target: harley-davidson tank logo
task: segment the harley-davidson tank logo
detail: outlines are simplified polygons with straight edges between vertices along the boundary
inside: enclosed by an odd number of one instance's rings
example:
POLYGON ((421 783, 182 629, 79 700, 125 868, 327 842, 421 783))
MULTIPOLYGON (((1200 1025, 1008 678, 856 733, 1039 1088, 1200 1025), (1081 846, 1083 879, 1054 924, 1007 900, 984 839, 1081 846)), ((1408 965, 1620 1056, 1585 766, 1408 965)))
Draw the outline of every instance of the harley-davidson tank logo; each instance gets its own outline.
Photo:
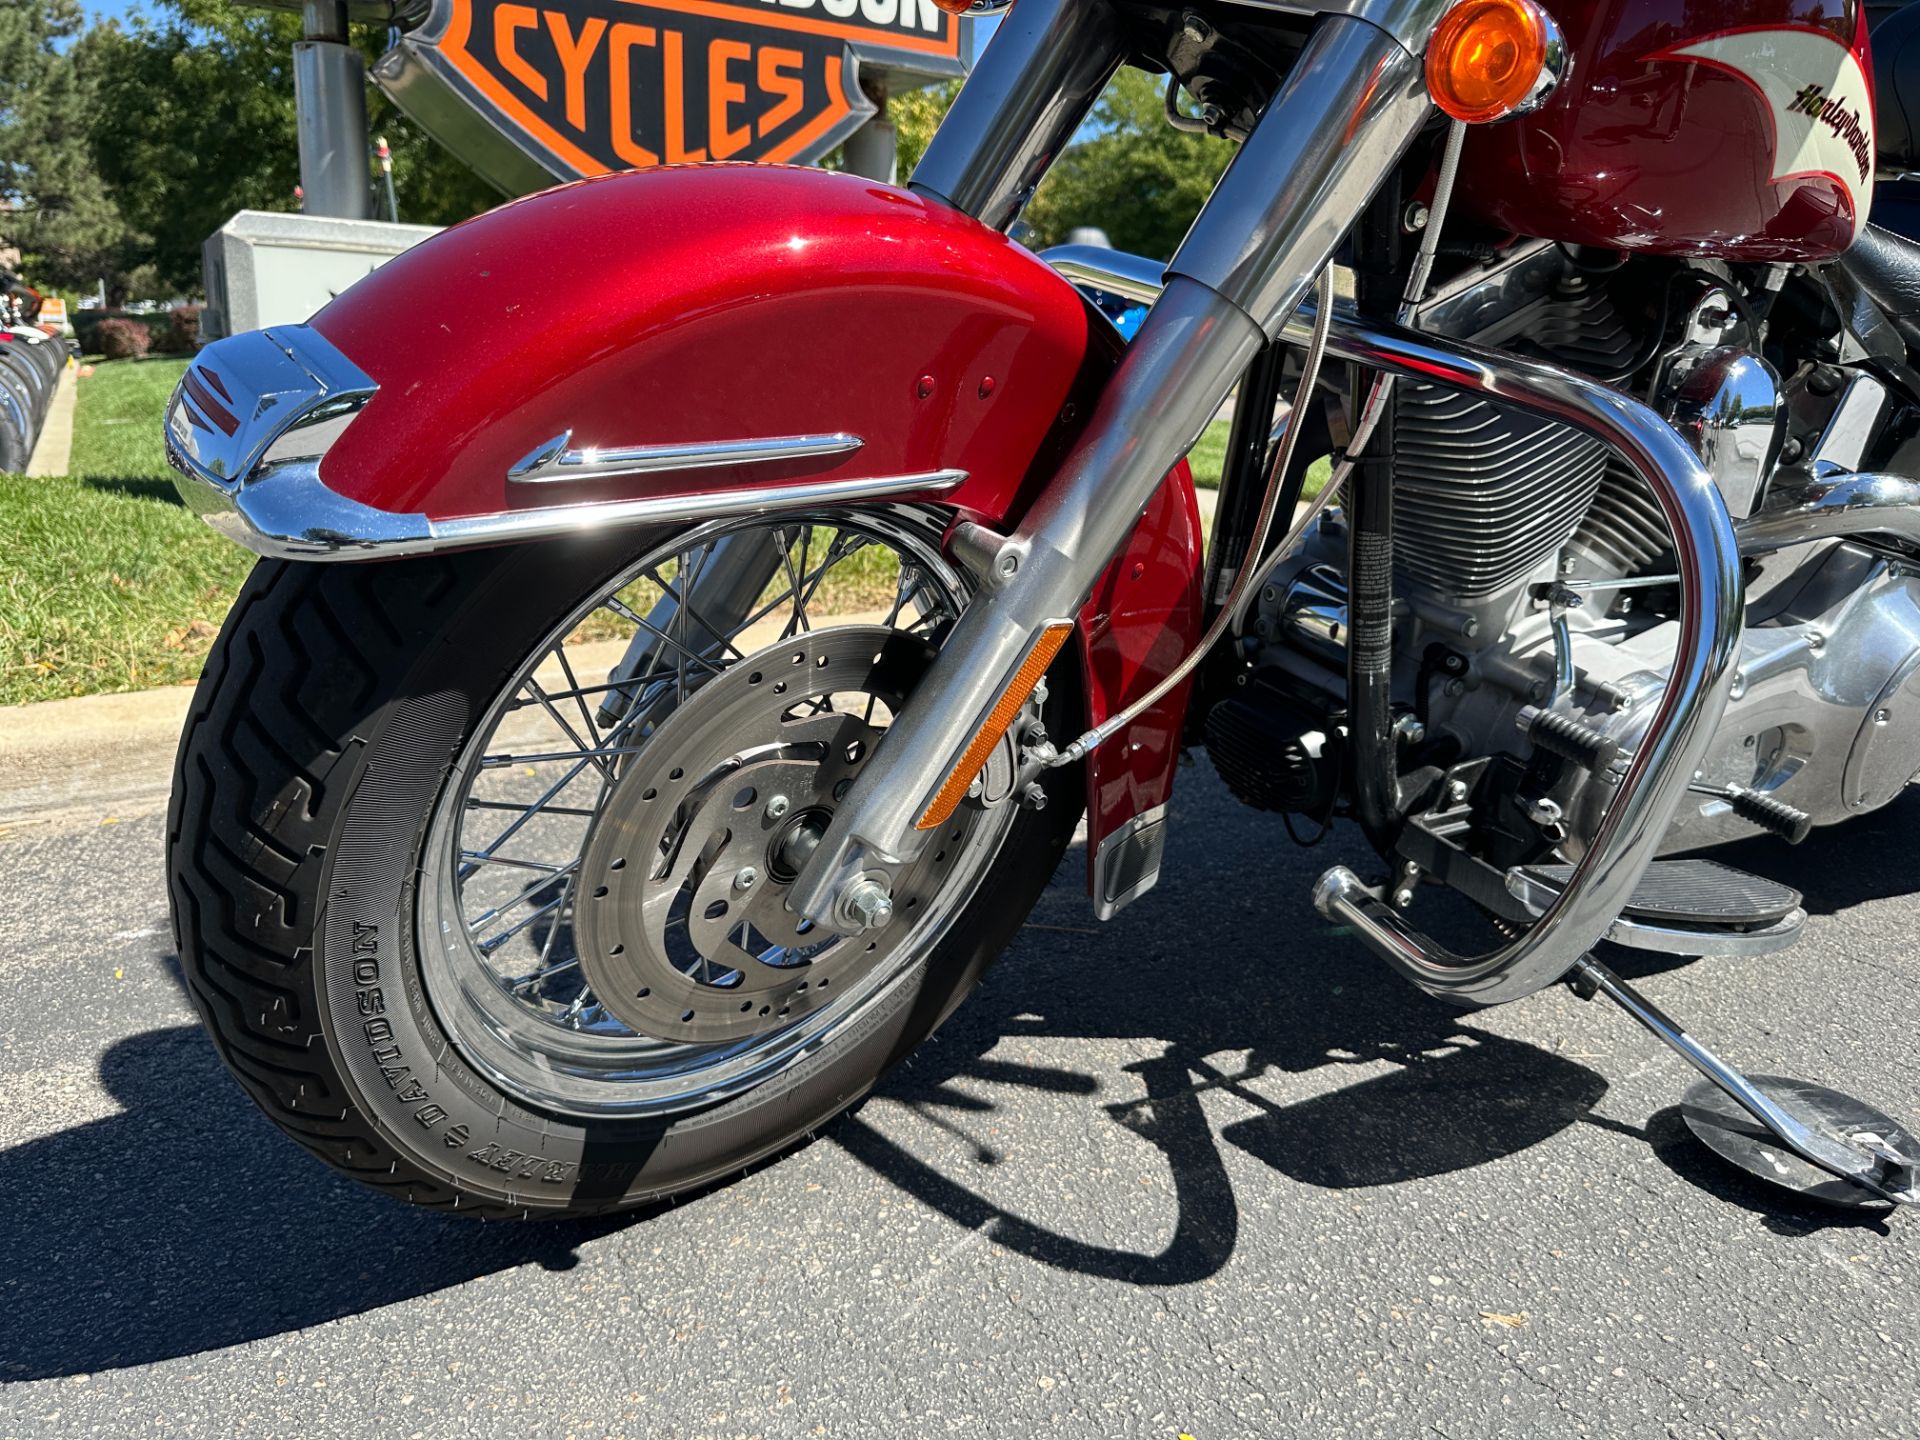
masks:
POLYGON ((1741 78, 1760 94, 1775 125, 1772 178, 1775 182, 1811 175, 1831 177, 1848 197, 1856 234, 1871 208, 1875 151, 1871 87, 1856 52, 1829 31, 1806 27, 1752 27, 1725 32, 1648 56, 1649 60, 1688 61, 1711 66, 1741 78))
POLYGON ((550 179, 576 178, 619 169, 710 160, 816 161, 874 112, 857 80, 860 63, 922 76, 961 75, 958 21, 929 0, 435 0, 427 22, 376 66, 376 79, 431 133, 510 189, 533 188, 524 173, 528 158, 550 179), (501 154, 502 137, 519 155, 501 154))

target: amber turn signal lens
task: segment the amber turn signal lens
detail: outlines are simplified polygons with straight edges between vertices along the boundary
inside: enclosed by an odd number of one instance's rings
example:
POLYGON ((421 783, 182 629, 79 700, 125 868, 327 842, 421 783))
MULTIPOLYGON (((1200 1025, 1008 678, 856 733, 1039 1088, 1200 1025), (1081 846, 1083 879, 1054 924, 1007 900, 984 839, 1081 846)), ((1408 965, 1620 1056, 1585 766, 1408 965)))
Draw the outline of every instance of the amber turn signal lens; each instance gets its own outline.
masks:
POLYGON ((917 830, 932 829, 946 823, 1046 670, 1074 628, 1069 622, 1053 622, 1042 632, 959 761, 916 825, 917 830))
POLYGON ((1547 64, 1551 23, 1533 0, 1461 0, 1435 27, 1426 56, 1426 81, 1435 104, 1451 118, 1470 123, 1492 122, 1520 109, 1539 93, 1547 64))
POLYGON ((932 0, 939 9, 958 15, 972 15, 977 17, 996 13, 1009 7, 1013 0, 932 0))

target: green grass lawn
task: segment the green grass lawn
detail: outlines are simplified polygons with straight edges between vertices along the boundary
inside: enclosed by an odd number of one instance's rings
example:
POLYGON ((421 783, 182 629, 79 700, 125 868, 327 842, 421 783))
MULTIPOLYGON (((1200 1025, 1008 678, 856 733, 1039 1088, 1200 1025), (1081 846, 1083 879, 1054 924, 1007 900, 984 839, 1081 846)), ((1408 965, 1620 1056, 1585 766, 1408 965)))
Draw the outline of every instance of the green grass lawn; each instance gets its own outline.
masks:
MULTIPOLYGON (((192 682, 254 560, 251 555, 216 535, 181 504, 168 477, 160 426, 164 405, 186 362, 180 358, 105 363, 79 383, 71 475, 40 480, 0 474, 0 532, 8 546, 0 571, 0 705, 192 682)), ((853 610, 885 605, 893 590, 891 559, 877 552, 852 557, 819 596, 822 610, 853 610)), ((1228 435, 1227 422, 1215 421, 1190 455, 1198 484, 1217 488, 1228 435)), ((1323 459, 1309 472, 1308 495, 1316 494, 1328 467, 1323 459)))
MULTIPOLYGON (((1187 456, 1198 488, 1217 489, 1221 482, 1230 430, 1230 421, 1215 419, 1207 428, 1187 456)), ((1330 476, 1331 466, 1329 458, 1323 457, 1309 465, 1301 499, 1309 500, 1318 495, 1330 476)))
POLYGON ((0 534, 7 538, 6 560, 0 567, 0 704, 147 688, 195 679, 210 642, 252 564, 252 557, 218 537, 179 503, 168 477, 159 427, 164 403, 186 362, 178 358, 102 364, 93 375, 79 379, 72 475, 54 478, 0 477, 0 534))

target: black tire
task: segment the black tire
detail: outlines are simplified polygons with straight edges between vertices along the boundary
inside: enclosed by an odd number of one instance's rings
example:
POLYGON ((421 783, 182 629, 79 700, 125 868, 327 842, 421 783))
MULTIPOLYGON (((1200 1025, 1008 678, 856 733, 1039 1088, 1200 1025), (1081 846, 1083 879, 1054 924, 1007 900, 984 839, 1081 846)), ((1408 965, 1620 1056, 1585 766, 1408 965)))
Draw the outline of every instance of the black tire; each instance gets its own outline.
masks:
POLYGON ((734 1100, 652 1121, 590 1120, 545 1113, 517 1102, 464 1063, 426 1001, 415 950, 411 888, 444 771, 493 697, 568 607, 638 552, 632 539, 364 565, 258 565, 209 659, 179 748, 167 856, 176 941, 192 997, 222 1058, 273 1122, 332 1167, 413 1203, 493 1217, 575 1217, 621 1209, 719 1180, 799 1140, 858 1099, 962 1000, 1025 918, 1063 854, 1082 804, 1076 770, 1053 771, 1051 805, 1019 816, 977 893, 934 949, 824 1047, 734 1100))

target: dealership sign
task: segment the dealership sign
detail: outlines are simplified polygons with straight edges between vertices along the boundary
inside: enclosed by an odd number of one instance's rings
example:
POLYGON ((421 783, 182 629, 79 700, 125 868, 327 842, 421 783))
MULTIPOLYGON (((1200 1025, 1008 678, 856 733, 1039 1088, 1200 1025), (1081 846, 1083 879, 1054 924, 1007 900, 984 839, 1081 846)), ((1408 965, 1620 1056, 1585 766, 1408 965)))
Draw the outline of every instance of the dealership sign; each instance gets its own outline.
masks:
POLYGON ((858 80, 861 65, 872 67, 898 87, 964 73, 958 19, 929 0, 434 0, 426 21, 377 64, 373 75, 410 117, 485 176, 516 194, 562 180, 626 168, 713 160, 810 162, 826 154, 874 112, 858 80))

